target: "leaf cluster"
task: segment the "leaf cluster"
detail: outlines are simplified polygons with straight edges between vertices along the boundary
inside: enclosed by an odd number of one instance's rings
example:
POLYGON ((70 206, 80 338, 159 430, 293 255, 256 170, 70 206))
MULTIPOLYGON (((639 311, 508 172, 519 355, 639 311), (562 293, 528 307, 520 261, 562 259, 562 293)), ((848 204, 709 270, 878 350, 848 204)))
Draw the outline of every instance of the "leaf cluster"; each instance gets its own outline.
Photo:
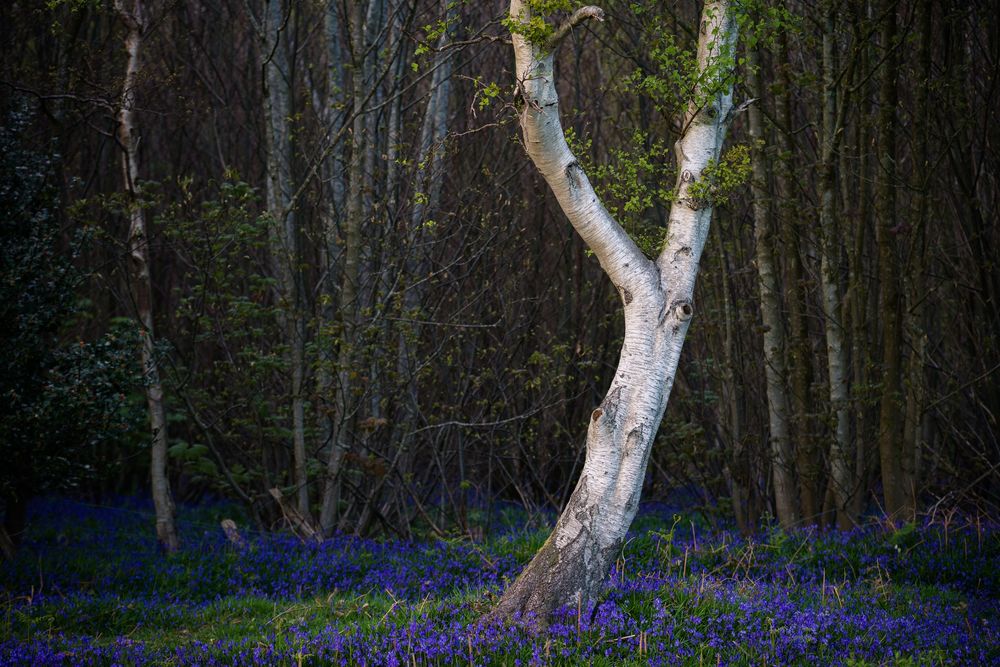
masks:
POLYGON ((700 179, 690 184, 687 191, 687 196, 692 206, 698 208, 709 206, 719 206, 727 204, 731 195, 749 180, 751 173, 750 146, 744 142, 733 146, 726 151, 718 161, 710 160, 702 172, 700 179))
MULTIPOLYGON (((183 394, 200 415, 213 415, 217 438, 250 446, 249 432, 263 437, 282 438, 284 411, 271 400, 270 386, 284 371, 287 346, 281 343, 280 327, 284 312, 293 305, 274 300, 274 279, 269 276, 264 257, 276 223, 266 214, 259 213, 258 193, 234 172, 228 172, 223 181, 205 184, 206 192, 195 194, 192 181, 183 178, 178 184, 182 196, 157 217, 157 225, 187 268, 183 281, 187 289, 176 294, 178 362, 172 381, 182 383, 195 376, 199 382, 174 388, 175 393, 183 394)), ((189 423, 187 411, 172 413, 174 427, 170 455, 193 480, 222 490, 226 484, 198 429, 189 423)), ((237 483, 247 483, 253 475, 237 459, 228 464, 228 473, 237 483)))
MULTIPOLYGON (((658 254, 665 239, 663 228, 650 219, 657 210, 668 206, 672 196, 671 188, 665 184, 672 183, 674 169, 667 145, 661 139, 654 139, 642 130, 634 130, 626 146, 611 149, 608 158, 595 164, 586 164, 587 173, 592 175, 594 186, 608 210, 618 221, 647 256, 654 257, 658 254)), ((591 141, 579 139, 571 128, 566 131, 567 142, 573 151, 582 161, 587 162, 591 152, 591 141)))
POLYGON ((521 35, 530 43, 537 46, 542 46, 546 44, 556 31, 556 27, 548 19, 561 12, 569 12, 577 8, 580 3, 573 0, 529 0, 525 3, 527 16, 507 17, 501 22, 511 33, 521 35))

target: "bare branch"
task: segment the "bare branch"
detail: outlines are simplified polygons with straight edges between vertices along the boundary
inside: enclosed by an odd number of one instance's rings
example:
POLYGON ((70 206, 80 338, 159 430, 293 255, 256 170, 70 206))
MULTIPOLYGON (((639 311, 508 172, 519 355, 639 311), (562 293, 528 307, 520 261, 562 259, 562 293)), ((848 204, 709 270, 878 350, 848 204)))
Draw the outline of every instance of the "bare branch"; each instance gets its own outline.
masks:
POLYGON ((564 22, 559 27, 546 43, 545 48, 549 51, 554 51, 561 43, 573 30, 578 25, 589 19, 603 22, 604 18, 604 11, 599 7, 591 5, 579 8, 564 22))

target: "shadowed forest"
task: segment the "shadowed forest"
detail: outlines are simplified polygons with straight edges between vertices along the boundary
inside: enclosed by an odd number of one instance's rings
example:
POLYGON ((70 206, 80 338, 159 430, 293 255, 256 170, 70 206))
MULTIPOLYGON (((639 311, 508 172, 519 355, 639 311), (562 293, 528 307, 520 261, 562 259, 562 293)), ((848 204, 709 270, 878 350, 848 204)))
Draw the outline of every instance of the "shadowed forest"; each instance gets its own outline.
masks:
POLYGON ((936 0, 607 1, 599 9, 568 0, 22 0, 0 4, 0 591, 0 664, 742 664, 935 665, 1000 663, 1000 221, 1000 124, 1000 18, 989 3, 936 0))

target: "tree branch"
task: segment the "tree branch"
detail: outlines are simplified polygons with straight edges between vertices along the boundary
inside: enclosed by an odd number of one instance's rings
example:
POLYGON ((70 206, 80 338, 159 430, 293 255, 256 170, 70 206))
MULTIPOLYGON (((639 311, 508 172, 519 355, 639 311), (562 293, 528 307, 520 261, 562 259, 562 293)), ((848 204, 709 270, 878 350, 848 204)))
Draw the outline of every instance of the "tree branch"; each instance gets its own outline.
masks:
POLYGON ((555 51, 560 44, 576 26, 589 19, 603 22, 604 18, 604 11, 599 7, 591 5, 582 7, 578 9, 564 22, 559 27, 555 32, 548 40, 544 46, 547 51, 555 51))
MULTIPOLYGON (((559 100, 554 78, 554 54, 548 47, 533 44, 523 35, 515 32, 511 34, 515 55, 515 72, 520 93, 525 103, 520 118, 526 152, 548 184, 569 221, 595 255, 627 303, 633 298, 649 291, 655 284, 654 267, 617 221, 605 209, 581 165, 566 143, 559 115, 559 100)), ((556 33, 564 35, 586 18, 598 18, 604 14, 597 7, 586 7, 577 11, 556 33)), ((522 21, 531 19, 525 0, 511 0, 510 15, 522 21)), ((546 43, 552 44, 555 37, 546 43)))

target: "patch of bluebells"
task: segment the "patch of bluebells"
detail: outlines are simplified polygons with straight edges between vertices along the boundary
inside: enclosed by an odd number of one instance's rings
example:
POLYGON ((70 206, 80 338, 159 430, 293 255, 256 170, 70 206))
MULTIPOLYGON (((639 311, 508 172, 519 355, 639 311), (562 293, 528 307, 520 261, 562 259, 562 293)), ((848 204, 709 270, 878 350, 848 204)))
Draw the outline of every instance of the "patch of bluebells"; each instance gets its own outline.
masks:
POLYGON ((183 525, 186 541, 182 553, 168 557, 159 553, 143 512, 90 508, 59 500, 36 505, 35 523, 41 525, 18 559, 0 572, 11 615, 38 618, 13 628, 12 638, 0 641, 0 665, 209 665, 618 664, 626 660, 656 665, 893 664, 1000 665, 1000 613, 997 584, 1000 532, 995 524, 942 532, 927 525, 901 537, 875 529, 841 533, 774 533, 745 538, 723 531, 664 538, 664 531, 635 534, 613 571, 603 599, 589 610, 565 606, 544 626, 529 617, 507 625, 478 620, 484 607, 468 601, 498 591, 521 565, 495 545, 371 541, 341 536, 318 545, 280 535, 248 535, 245 547, 235 547, 208 525, 183 525), (240 597, 254 597, 280 605, 336 593, 364 597, 389 591, 393 605, 363 622, 356 614, 268 625, 252 636, 158 642, 132 639, 140 629, 182 630, 201 612, 240 597))
POLYGON ((247 534, 244 547, 231 544, 216 524, 180 524, 185 540, 181 553, 165 559, 157 544, 147 514, 140 509, 93 507, 68 501, 47 500, 35 504, 33 523, 43 523, 43 530, 26 540, 20 557, 0 572, 0 586, 30 596, 63 596, 72 591, 99 591, 103 594, 137 595, 169 601, 206 602, 230 596, 248 596, 284 599, 326 595, 334 591, 362 594, 388 591, 402 598, 415 599, 478 587, 498 587, 519 568, 512 556, 491 556, 470 543, 427 542, 383 542, 339 535, 321 543, 303 542, 289 534, 247 534))

